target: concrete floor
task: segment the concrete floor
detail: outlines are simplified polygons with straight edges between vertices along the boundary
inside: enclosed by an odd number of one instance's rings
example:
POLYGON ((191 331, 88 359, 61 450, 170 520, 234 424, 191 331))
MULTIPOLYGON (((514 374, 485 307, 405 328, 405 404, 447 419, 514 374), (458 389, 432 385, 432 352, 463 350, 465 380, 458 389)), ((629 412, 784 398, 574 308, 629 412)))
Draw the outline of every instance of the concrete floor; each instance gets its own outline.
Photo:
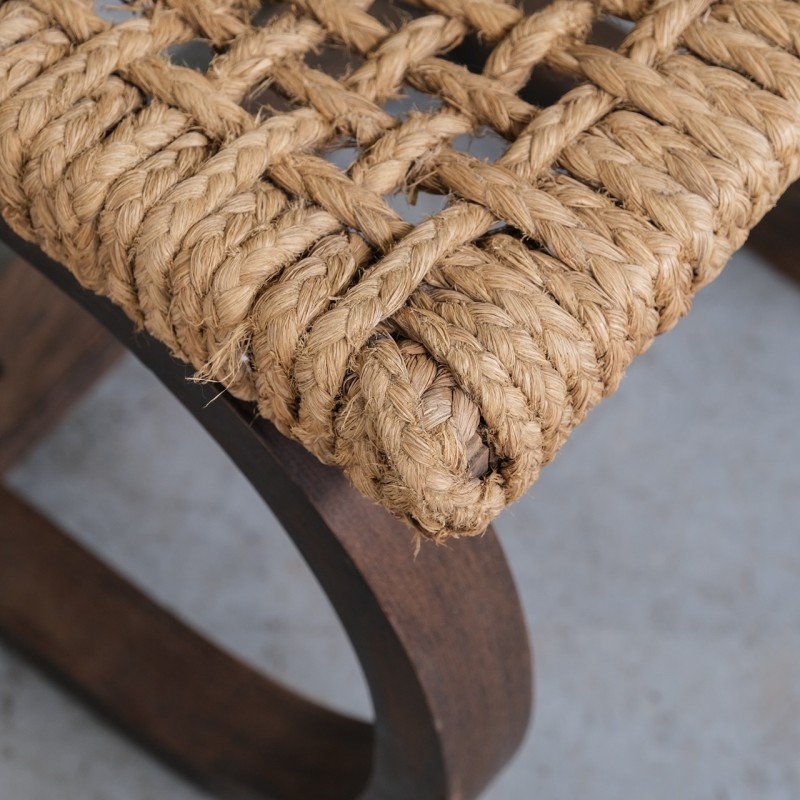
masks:
MULTIPOLYGON (((539 700, 534 727, 521 754, 487 794, 487 800, 671 800, 683 796, 703 800, 797 800, 800 796, 800 437, 800 290, 744 253, 698 300, 695 312, 635 364, 618 394, 591 415, 525 499, 503 515, 498 524, 531 622, 537 654, 539 700)), ((353 657, 327 604, 277 525, 225 458, 144 369, 128 358, 10 476, 11 483, 175 609, 239 653, 288 682, 338 707, 369 715, 369 704, 353 657)), ((0 799, 5 800, 197 800, 205 796, 94 717, 8 649, 0 648, 0 799)))

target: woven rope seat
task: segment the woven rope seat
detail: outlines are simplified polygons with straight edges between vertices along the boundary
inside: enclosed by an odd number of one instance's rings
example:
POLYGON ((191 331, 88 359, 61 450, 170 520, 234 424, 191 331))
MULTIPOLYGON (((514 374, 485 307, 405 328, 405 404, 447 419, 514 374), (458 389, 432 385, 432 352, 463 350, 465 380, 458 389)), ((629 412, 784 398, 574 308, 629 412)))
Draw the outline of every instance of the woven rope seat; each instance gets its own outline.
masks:
POLYGON ((8 0, 0 5, 0 204, 7 223, 68 268, 85 288, 108 297, 205 380, 217 381, 323 460, 341 467, 360 490, 431 538, 480 533, 497 514, 526 490, 592 406, 615 389, 631 361, 688 311, 694 294, 713 279, 800 170, 800 4, 783 0, 563 0, 519 5, 501 0, 421 0, 389 3, 364 0, 296 0, 287 4, 239 0, 145 0, 120 5, 111 18, 88 0, 8 0), (418 193, 441 196, 440 207, 414 225, 398 209, 403 195, 412 206, 418 193), (179 63, 175 48, 198 39, 213 52, 206 72, 179 63), (533 104, 527 90, 545 74, 563 76, 564 91, 548 104, 533 104), (504 145, 495 161, 473 155, 460 142, 489 132, 504 145), (617 48, 599 45, 595 30, 605 20, 622 32, 617 48), (457 63, 466 42, 481 63, 457 63), (411 96, 416 108, 403 109, 397 100, 411 96))

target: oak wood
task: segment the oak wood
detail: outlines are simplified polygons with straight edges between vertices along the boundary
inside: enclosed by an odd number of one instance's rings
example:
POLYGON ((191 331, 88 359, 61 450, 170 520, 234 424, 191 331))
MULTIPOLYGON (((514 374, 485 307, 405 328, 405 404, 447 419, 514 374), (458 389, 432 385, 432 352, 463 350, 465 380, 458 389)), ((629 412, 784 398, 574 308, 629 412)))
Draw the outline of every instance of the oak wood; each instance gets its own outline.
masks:
POLYGON ((93 382, 122 354, 122 349, 110 334, 87 313, 58 290, 34 269, 17 259, 0 267, 0 474, 6 470, 52 427, 93 382))
POLYGON ((0 235, 107 326, 162 380, 225 450, 283 523, 333 604, 357 653, 372 696, 376 719, 374 729, 315 707, 261 678, 205 642, 7 493, 0 503, 0 630, 56 671, 111 716, 191 776, 227 796, 306 800, 359 797, 363 800, 470 800, 477 797, 518 747, 527 727, 532 699, 531 660, 525 624, 511 574, 494 533, 442 547, 427 545, 415 559, 409 529, 352 489, 340 471, 326 467, 226 394, 209 404, 217 389, 186 381, 187 370, 149 336, 135 333, 119 309, 79 288, 67 271, 0 227, 0 235))

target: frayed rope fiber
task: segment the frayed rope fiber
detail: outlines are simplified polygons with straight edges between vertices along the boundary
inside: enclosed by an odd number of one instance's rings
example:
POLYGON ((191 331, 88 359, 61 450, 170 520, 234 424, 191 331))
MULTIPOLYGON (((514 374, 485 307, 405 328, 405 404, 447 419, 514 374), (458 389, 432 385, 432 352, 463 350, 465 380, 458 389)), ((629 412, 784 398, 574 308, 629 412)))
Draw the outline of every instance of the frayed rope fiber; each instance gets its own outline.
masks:
POLYGON ((747 233, 798 175, 800 135, 800 4, 781 0, 558 0, 530 13, 505 0, 306 0, 262 5, 254 0, 136 0, 105 20, 89 0, 7 0, 0 5, 0 206, 8 223, 70 269, 84 287, 108 297, 206 379, 220 382, 324 461, 341 466, 360 490, 434 539, 480 533, 499 512, 523 493, 592 406, 615 389, 631 360, 688 311, 693 294, 716 276, 747 233), (447 207, 414 227, 392 208, 388 196, 418 189, 448 197, 447 207), (541 69, 563 74, 574 86, 551 105, 539 109, 519 95, 541 69), (456 138, 488 129, 507 141, 504 154, 492 164, 455 149, 456 138), (215 51, 207 74, 169 61, 173 47, 201 38, 215 51), (598 20, 612 16, 631 29, 616 51, 590 43, 598 20), (490 51, 480 72, 471 71, 446 55, 467 39, 490 51), (407 114, 391 114, 389 102, 413 89, 435 101, 407 114), (325 155, 344 146, 354 149, 353 164, 344 171, 325 155), (325 51, 350 62, 338 75, 318 66, 325 51), (272 98, 266 106, 253 100, 265 92, 272 98))

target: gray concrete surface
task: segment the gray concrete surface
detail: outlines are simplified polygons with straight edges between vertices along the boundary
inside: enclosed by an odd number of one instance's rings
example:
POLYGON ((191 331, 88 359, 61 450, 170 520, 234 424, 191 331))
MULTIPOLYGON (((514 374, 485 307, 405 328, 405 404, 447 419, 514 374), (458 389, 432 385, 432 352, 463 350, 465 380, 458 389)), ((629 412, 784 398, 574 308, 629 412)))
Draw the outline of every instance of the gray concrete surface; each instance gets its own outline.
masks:
MULTIPOLYGON (((798 800, 800 796, 800 565, 800 290, 744 253, 699 299, 694 313, 639 360, 616 395, 591 415, 531 493, 498 522, 530 618, 538 660, 538 707, 534 726, 523 751, 487 795, 488 800, 674 800, 798 800)), ((326 602, 276 524, 235 470, 155 381, 129 358, 110 375, 11 476, 11 483, 167 603, 236 651, 295 686, 341 708, 370 713, 355 661, 326 602)), ((197 800, 204 796, 109 728, 7 648, 0 648, 0 800, 197 800)))

